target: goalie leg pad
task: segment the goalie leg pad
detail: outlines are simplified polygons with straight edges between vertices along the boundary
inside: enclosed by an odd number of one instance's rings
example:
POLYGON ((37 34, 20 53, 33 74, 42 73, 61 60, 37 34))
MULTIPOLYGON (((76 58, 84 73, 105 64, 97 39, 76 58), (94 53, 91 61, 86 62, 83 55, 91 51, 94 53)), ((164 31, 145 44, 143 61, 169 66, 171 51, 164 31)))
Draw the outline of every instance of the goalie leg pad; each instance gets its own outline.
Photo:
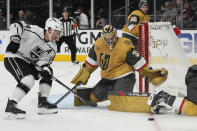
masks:
POLYGON ((150 106, 146 104, 146 102, 148 98, 148 96, 120 96, 112 95, 108 95, 108 99, 111 101, 111 105, 109 107, 108 105, 108 110, 118 111, 129 112, 136 112, 151 113, 151 108, 150 106))
MULTIPOLYGON (((92 89, 90 88, 86 88, 82 89, 75 89, 75 94, 76 92, 79 96, 88 101, 90 101, 90 96, 92 89)), ((85 102, 81 101, 78 97, 74 96, 74 106, 82 106, 87 105, 85 102)))
POLYGON ((94 102, 99 102, 99 100, 92 92, 90 95, 90 100, 94 102))
POLYGON ((183 110, 182 108, 183 113, 189 116, 197 116, 197 105, 190 101, 188 101, 186 100, 183 106, 183 110))

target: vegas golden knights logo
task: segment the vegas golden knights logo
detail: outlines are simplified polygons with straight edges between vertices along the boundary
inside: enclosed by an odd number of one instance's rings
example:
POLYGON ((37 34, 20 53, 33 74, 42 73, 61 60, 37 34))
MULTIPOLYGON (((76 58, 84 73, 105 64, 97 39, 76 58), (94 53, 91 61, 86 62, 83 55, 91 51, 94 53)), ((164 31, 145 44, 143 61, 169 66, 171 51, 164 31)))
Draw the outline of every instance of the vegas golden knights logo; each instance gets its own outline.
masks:
POLYGON ((101 66, 102 70, 106 70, 107 69, 109 65, 110 55, 102 53, 100 53, 100 68, 101 66))

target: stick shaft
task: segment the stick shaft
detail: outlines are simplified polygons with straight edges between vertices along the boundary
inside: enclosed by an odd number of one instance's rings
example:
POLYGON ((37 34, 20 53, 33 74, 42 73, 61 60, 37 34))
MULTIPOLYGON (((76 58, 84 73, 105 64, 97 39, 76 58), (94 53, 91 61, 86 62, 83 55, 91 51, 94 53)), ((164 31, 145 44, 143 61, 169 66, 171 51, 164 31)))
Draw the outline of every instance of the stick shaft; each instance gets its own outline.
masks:
MULTIPOLYGON (((68 92, 55 102, 54 105, 57 105, 58 104, 66 97, 72 92, 70 91, 68 91, 68 92)), ((81 85, 79 83, 75 85, 71 90, 75 90, 78 85, 81 85)))

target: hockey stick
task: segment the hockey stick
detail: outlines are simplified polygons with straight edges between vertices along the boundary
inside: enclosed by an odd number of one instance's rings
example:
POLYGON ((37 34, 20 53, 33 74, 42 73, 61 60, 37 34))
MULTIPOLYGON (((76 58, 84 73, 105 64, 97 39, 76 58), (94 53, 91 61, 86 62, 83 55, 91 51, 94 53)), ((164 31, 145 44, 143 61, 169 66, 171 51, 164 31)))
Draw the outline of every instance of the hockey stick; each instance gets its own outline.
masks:
POLYGON ((112 103, 108 100, 100 102, 96 102, 88 101, 84 99, 81 97, 71 89, 59 80, 52 75, 52 79, 54 80, 61 85, 71 92, 82 101, 86 103, 88 105, 92 107, 98 107, 96 106, 100 107, 107 106, 111 104, 112 103))
MULTIPOLYGON (((53 75, 51 74, 52 79, 61 85, 65 88, 70 92, 71 92, 82 101, 86 103, 88 105, 92 107, 97 107, 98 106, 103 107, 101 106, 106 106, 110 105, 111 102, 109 100, 100 102, 95 103, 97 102, 88 101, 84 99, 81 97, 71 89, 59 80, 53 75)), ((31 61, 32 64, 36 67, 38 67, 42 72, 43 70, 43 68, 42 68, 36 64, 36 63, 31 61)))
POLYGON ((67 86, 52 75, 52 79, 54 80, 61 85, 71 92, 82 101, 86 103, 88 105, 92 107, 104 107, 109 105, 112 103, 108 100, 100 102, 98 102, 88 101, 84 99, 77 94, 71 89, 67 86))
MULTIPOLYGON (((71 91, 68 91, 67 93, 57 100, 54 104, 55 105, 59 104, 63 99, 71 93, 71 91)), ((77 89, 75 88, 80 85, 80 83, 77 83, 71 90, 77 89)))

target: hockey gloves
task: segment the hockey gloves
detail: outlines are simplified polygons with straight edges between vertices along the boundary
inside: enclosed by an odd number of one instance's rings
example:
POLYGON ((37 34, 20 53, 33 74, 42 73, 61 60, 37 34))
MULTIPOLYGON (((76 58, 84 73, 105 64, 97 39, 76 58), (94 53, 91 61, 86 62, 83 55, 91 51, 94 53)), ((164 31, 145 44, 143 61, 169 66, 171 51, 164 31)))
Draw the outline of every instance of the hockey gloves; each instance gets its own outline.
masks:
POLYGON ((88 80, 90 76, 90 72, 91 73, 86 66, 86 64, 83 64, 82 67, 80 65, 80 69, 76 76, 75 76, 71 82, 72 83, 74 84, 81 83, 84 85, 86 85, 88 80))
POLYGON ((167 79, 168 73, 168 72, 165 68, 159 69, 150 70, 148 67, 149 66, 146 66, 139 71, 140 75, 145 76, 143 77, 148 77, 150 82, 154 85, 157 86, 161 84, 167 79))
POLYGON ((48 65, 44 65, 43 67, 42 65, 42 69, 44 70, 40 71, 40 75, 44 78, 43 79, 47 80, 51 80, 53 73, 53 72, 52 68, 48 65))

